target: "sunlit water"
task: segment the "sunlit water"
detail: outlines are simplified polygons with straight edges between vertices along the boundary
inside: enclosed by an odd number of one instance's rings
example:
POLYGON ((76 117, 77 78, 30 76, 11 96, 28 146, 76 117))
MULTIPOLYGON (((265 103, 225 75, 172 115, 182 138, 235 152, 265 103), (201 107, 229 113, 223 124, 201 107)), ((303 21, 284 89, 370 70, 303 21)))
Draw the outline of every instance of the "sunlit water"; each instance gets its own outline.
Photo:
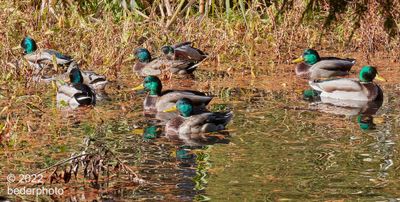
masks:
MULTIPOLYGON (((320 109, 314 104, 304 101, 301 94, 286 91, 274 92, 251 88, 234 88, 230 89, 213 89, 219 97, 219 104, 213 103, 212 109, 217 110, 232 109, 235 117, 225 133, 225 139, 199 143, 195 146, 185 146, 182 142, 166 139, 162 133, 162 127, 158 127, 157 134, 136 134, 137 128, 157 127, 145 119, 140 112, 143 95, 136 95, 129 103, 125 114, 119 114, 119 107, 111 102, 101 103, 98 107, 112 112, 112 118, 106 120, 102 127, 95 129, 90 122, 70 120, 68 127, 70 142, 67 146, 50 146, 50 152, 71 153, 81 151, 84 147, 82 142, 88 136, 92 135, 93 141, 103 142, 140 176, 146 183, 139 185, 123 178, 114 177, 109 181, 94 186, 82 179, 56 185, 66 188, 63 196, 50 198, 74 201, 83 201, 97 199, 136 200, 177 200, 181 201, 204 200, 221 201, 232 200, 237 201, 318 200, 342 200, 383 201, 400 200, 398 141, 399 135, 399 90, 394 88, 386 89, 383 104, 372 113, 358 118, 357 114, 344 109, 324 107, 320 109)), ((132 97, 119 97, 114 100, 124 102, 132 97)), ((39 163, 38 169, 33 166, 29 169, 37 170, 46 167, 39 163)), ((16 200, 23 200, 27 197, 17 197, 16 200)), ((5 188, 0 193, 7 196, 5 188)), ((46 166, 53 165, 50 161, 46 166)))

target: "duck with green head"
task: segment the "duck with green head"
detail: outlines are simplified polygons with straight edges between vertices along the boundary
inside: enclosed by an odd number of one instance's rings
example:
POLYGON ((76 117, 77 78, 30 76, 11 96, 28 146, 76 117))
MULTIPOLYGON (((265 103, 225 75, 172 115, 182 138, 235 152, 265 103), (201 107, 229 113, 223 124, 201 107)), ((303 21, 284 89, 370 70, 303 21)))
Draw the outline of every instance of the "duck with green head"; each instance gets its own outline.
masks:
POLYGON ((167 59, 172 60, 178 60, 189 61, 194 63, 198 63, 204 60, 207 56, 207 54, 200 50, 192 46, 192 42, 185 42, 177 44, 170 46, 168 45, 161 48, 162 52, 167 59))
POLYGON ((311 80, 315 80, 323 78, 328 78, 337 76, 341 76, 348 75, 350 70, 355 63, 355 59, 344 59, 333 57, 320 57, 317 51, 313 49, 307 49, 303 52, 302 56, 292 61, 294 63, 300 63, 296 67, 295 71, 297 76, 311 80))
POLYGON ((98 74, 92 71, 81 71, 78 65, 74 60, 69 66, 67 70, 67 74, 70 74, 71 71, 75 69, 77 69, 80 71, 83 78, 83 84, 85 84, 87 85, 97 92, 100 91, 104 91, 106 84, 107 86, 108 81, 107 81, 105 76, 101 75, 98 74))
POLYGON ((38 50, 37 44, 36 44, 35 40, 28 36, 22 40, 21 45, 21 46, 24 50, 24 55, 23 57, 32 65, 37 68, 42 68, 47 66, 53 64, 53 58, 57 64, 58 65, 66 65, 72 62, 74 60, 69 56, 65 55, 57 51, 48 49, 44 49, 38 50))
POLYGON ((361 70, 359 76, 359 80, 340 78, 342 79, 336 79, 320 81, 312 82, 310 80, 310 86, 315 90, 320 92, 321 99, 326 98, 338 100, 357 101, 366 102, 373 101, 379 99, 383 97, 381 88, 376 84, 372 81, 375 79, 382 81, 385 81, 385 79, 378 75, 375 67, 369 66, 364 66, 361 70))
POLYGON ((146 76, 142 84, 134 88, 134 90, 145 90, 149 92, 145 99, 143 104, 145 113, 157 113, 162 112, 167 109, 173 107, 177 101, 181 98, 186 98, 191 100, 195 108, 195 111, 204 111, 207 104, 211 101, 213 97, 208 96, 204 93, 196 91, 186 90, 172 90, 162 91, 162 84, 159 78, 155 76, 146 76))
POLYGON ((179 136, 179 138, 184 140, 192 137, 191 135, 195 134, 213 132, 217 131, 224 130, 226 126, 229 122, 233 116, 233 112, 208 112, 197 114, 193 113, 194 108, 193 104, 191 100, 186 98, 180 98, 173 107, 164 111, 166 112, 175 111, 179 111, 180 116, 175 117, 167 122, 165 130, 166 134, 170 136, 179 136))
POLYGON ((134 51, 135 58, 138 60, 134 65, 133 70, 135 72, 140 76, 154 76, 161 75, 163 72, 168 71, 172 74, 188 74, 193 72, 197 67, 195 63, 189 61, 179 60, 169 60, 165 58, 157 58, 153 59, 150 53, 147 49, 143 48, 139 48, 134 51))
POLYGON ((59 85, 56 99, 58 107, 69 107, 74 109, 80 106, 89 105, 95 105, 96 101, 96 96, 94 91, 87 85, 83 83, 83 77, 79 69, 72 69, 69 74, 71 84, 59 85))

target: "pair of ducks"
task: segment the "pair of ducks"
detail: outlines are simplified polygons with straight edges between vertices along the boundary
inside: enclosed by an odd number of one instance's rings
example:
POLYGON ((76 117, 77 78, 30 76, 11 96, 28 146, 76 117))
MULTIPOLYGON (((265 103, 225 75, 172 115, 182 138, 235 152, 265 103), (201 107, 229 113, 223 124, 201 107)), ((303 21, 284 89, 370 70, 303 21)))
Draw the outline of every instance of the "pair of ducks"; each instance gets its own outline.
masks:
POLYGON ((156 117, 161 120, 166 122, 165 129, 166 134, 171 137, 177 137, 183 140, 188 140, 199 134, 223 130, 233 116, 232 112, 209 112, 206 108, 207 104, 214 98, 201 92, 189 90, 170 90, 162 91, 162 84, 160 80, 157 76, 146 76, 142 84, 134 88, 134 90, 144 90, 148 92, 143 104, 145 114, 156 114, 156 117))
POLYGON ((33 69, 34 74, 39 75, 47 69, 50 69, 52 65, 64 67, 68 66, 65 74, 68 74, 70 79, 70 84, 59 84, 57 95, 57 102, 58 106, 67 106, 71 108, 75 108, 82 105, 94 105, 96 102, 96 98, 99 99, 98 95, 103 92, 107 83, 105 76, 99 75, 92 71, 81 71, 77 63, 69 56, 54 50, 48 49, 43 49, 39 50, 35 41, 35 40, 30 37, 26 37, 21 41, 21 46, 24 50, 24 55, 23 57, 33 69))
POLYGON ((322 58, 314 49, 306 49, 300 58, 292 61, 295 63, 301 63, 296 66, 296 72, 297 76, 308 79, 310 85, 319 95, 322 98, 333 100, 350 101, 365 103, 379 99, 382 99, 382 90, 377 84, 373 83, 374 79, 385 81, 385 79, 378 75, 376 68, 372 66, 363 66, 359 74, 359 79, 340 78, 323 80, 317 80, 323 78, 328 78, 348 75, 350 70, 355 63, 355 59, 344 59, 332 57, 328 57, 322 58))
POLYGON ((144 48, 139 48, 134 51, 134 55, 138 62, 134 65, 133 70, 135 72, 140 76, 144 77, 147 76, 154 76, 161 75, 165 71, 170 71, 170 76, 173 74, 183 75, 186 74, 191 74, 207 56, 207 54, 200 50, 192 46, 192 42, 185 42, 177 44, 170 46, 165 46, 161 48, 162 56, 157 58, 153 58, 148 50, 144 48))

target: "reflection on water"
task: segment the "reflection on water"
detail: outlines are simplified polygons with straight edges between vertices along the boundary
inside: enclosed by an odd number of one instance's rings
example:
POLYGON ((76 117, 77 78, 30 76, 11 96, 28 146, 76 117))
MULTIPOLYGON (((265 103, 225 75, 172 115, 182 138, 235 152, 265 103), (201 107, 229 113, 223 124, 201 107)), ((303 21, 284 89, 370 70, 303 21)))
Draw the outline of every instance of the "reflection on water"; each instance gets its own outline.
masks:
POLYGON ((373 129, 375 125, 373 121, 374 120, 373 115, 375 115, 382 105, 383 103, 383 94, 381 90, 378 99, 373 101, 366 102, 368 101, 341 100, 323 97, 320 97, 318 92, 311 90, 306 90, 303 94, 304 99, 311 102, 308 109, 338 115, 355 116, 357 115, 357 122, 361 130, 366 130, 373 129))
POLYGON ((384 105, 382 99, 378 102, 360 104, 348 103, 344 106, 322 100, 315 97, 314 103, 308 104, 299 100, 281 99, 277 95, 272 99, 256 96, 251 99, 245 100, 236 105, 236 114, 233 127, 235 132, 231 141, 232 145, 221 145, 213 148, 211 159, 215 175, 211 174, 206 192, 207 196, 216 201, 232 200, 236 199, 265 201, 294 200, 306 201, 311 200, 357 200, 386 201, 399 199, 398 151, 397 145, 399 130, 392 118, 398 111, 398 99, 386 99, 384 105))
POLYGON ((370 115, 361 114, 357 116, 357 122, 362 130, 369 130, 374 129, 375 125, 373 121, 373 117, 370 115))
POLYGON ((312 90, 306 90, 303 94, 305 100, 311 101, 310 110, 314 110, 319 111, 326 113, 336 114, 341 115, 357 115, 361 114, 368 115, 372 115, 376 113, 382 105, 383 101, 383 96, 381 92, 377 99, 373 101, 368 101, 346 100, 342 100, 326 97, 320 97, 318 93, 312 90))
MULTIPOLYGON (((65 185, 70 187, 64 196, 58 200, 75 201, 102 200, 131 200, 190 201, 195 200, 228 201, 276 201, 283 200, 306 201, 314 200, 371 201, 394 201, 400 197, 399 148, 398 144, 399 124, 394 120, 398 118, 399 106, 397 97, 387 97, 383 102, 349 107, 336 106, 331 103, 308 103, 299 98, 290 98, 291 92, 273 92, 256 89, 227 88, 215 90, 217 95, 234 110, 235 116, 228 128, 231 132, 223 134, 209 134, 186 140, 177 139, 165 136, 163 125, 151 120, 144 120, 139 107, 132 105, 134 113, 121 115, 117 114, 110 120, 105 120, 104 126, 97 128, 82 121, 73 124, 71 137, 94 136, 96 141, 102 141, 120 157, 122 161, 132 167, 146 183, 138 186, 121 178, 102 184, 100 188, 86 187, 87 182, 78 181, 65 185), (288 107, 297 107, 303 110, 296 110, 288 107)), ((217 103, 211 106, 211 110, 225 110, 227 105, 217 103)), ((111 111, 119 107, 109 106, 111 111)))

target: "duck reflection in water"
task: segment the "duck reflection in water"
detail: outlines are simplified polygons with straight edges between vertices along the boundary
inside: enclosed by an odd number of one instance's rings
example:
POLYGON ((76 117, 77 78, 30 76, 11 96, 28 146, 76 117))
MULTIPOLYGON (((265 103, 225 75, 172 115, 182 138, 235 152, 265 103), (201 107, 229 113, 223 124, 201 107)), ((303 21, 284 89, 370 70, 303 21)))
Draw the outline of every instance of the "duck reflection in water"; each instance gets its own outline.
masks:
POLYGON ((383 95, 380 91, 379 98, 373 101, 367 101, 347 100, 343 100, 335 99, 324 97, 319 96, 319 93, 313 90, 306 90, 303 94, 304 99, 311 102, 308 109, 315 111, 320 111, 326 113, 341 115, 353 116, 362 114, 363 116, 370 115, 374 115, 379 109, 382 105, 383 101, 383 95))
POLYGON ((230 135, 228 131, 220 131, 217 133, 205 133, 193 134, 185 135, 184 137, 176 135, 172 135, 164 132, 163 130, 164 126, 154 122, 150 122, 142 128, 136 129, 134 133, 138 134, 142 134, 144 140, 148 141, 162 137, 166 137, 169 140, 178 145, 192 146, 203 146, 215 144, 227 144, 230 142, 228 138, 230 135))
POLYGON ((160 135, 162 131, 161 126, 159 125, 149 125, 145 127, 143 131, 143 138, 146 140, 154 139, 160 137, 160 135))
POLYGON ((167 138, 179 144, 181 144, 189 146, 201 146, 217 144, 227 144, 231 141, 227 138, 230 136, 228 131, 223 131, 222 132, 214 133, 203 133, 192 135, 187 135, 183 137, 182 136, 178 136, 167 134, 166 135, 167 138))
POLYGON ((319 96, 319 93, 313 90, 306 90, 303 94, 305 100, 310 101, 309 110, 318 111, 331 114, 351 116, 357 116, 357 122, 361 130, 370 130, 375 128, 374 119, 372 115, 375 115, 382 105, 383 101, 383 96, 382 91, 380 91, 378 99, 369 102, 365 101, 341 100, 323 97, 319 96))
POLYGON ((176 146, 176 158, 180 172, 181 180, 176 186, 181 190, 182 194, 181 193, 182 200, 186 200, 191 201, 194 199, 201 198, 204 196, 204 190, 208 182, 208 170, 210 167, 209 157, 209 153, 207 152, 208 146, 188 146, 186 145, 182 146, 176 146))
POLYGON ((361 114, 357 116, 357 122, 360 128, 360 129, 365 130, 370 130, 375 129, 375 127, 374 118, 370 115, 361 114))

